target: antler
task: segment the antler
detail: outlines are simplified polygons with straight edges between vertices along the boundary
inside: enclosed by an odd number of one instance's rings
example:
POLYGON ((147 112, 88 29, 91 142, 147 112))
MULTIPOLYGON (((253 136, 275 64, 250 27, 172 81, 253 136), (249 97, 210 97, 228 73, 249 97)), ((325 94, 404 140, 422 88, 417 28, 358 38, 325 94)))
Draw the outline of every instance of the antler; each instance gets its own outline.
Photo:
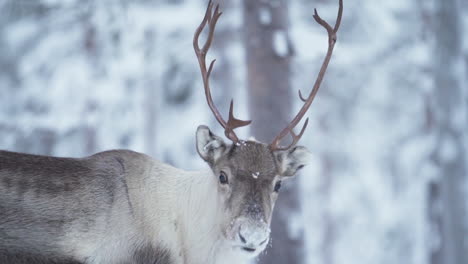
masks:
POLYGON ((237 128, 249 125, 252 121, 244 121, 235 118, 233 114, 233 100, 231 100, 229 112, 229 117, 227 123, 223 118, 215 106, 212 99, 209 83, 209 78, 216 60, 214 60, 210 63, 208 71, 206 67, 206 55, 212 43, 216 24, 218 19, 223 14, 219 10, 219 4, 216 5, 214 12, 212 11, 213 7, 212 1, 210 0, 204 17, 201 23, 195 32, 193 42, 194 49, 198 60, 203 81, 206 99, 209 106, 216 118, 218 122, 222 125, 225 130, 225 136, 234 142, 238 142, 239 140, 233 130, 237 128), (209 30, 206 42, 200 50, 198 42, 201 33, 208 22, 209 30))
POLYGON ((339 0, 339 8, 336 22, 333 28, 325 21, 319 16, 316 9, 314 9, 314 14, 313 16, 316 22, 326 29, 328 33, 328 48, 326 56, 323 62, 319 73, 312 90, 308 97, 304 98, 299 89, 299 95, 300 99, 304 102, 304 104, 298 113, 286 128, 283 129, 280 133, 273 141, 270 145, 271 150, 283 150, 288 149, 292 146, 296 145, 299 140, 302 136, 307 126, 308 122, 308 117, 306 120, 302 128, 300 133, 296 135, 293 130, 297 125, 303 117, 309 108, 317 93, 326 71, 331 58, 332 54, 337 38, 336 34, 339 28, 341 21, 343 8, 343 4, 342 0, 339 0), (279 147, 280 142, 287 134, 291 134, 293 139, 291 144, 286 147, 279 147))

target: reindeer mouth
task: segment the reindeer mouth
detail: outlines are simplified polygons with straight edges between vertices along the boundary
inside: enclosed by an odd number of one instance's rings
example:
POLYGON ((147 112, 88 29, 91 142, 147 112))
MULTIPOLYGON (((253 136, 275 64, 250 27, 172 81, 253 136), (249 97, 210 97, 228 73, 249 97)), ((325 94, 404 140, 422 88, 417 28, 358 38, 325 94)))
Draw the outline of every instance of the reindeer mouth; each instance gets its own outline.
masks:
POLYGON ((252 253, 256 251, 256 248, 246 247, 242 247, 242 251, 243 250, 247 252, 252 253))

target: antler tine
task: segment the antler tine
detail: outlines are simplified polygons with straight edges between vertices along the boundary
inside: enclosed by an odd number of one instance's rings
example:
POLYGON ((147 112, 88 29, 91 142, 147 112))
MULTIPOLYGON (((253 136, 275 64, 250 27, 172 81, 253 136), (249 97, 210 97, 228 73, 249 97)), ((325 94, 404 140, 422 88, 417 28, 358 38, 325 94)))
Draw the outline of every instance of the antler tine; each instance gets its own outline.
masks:
POLYGON ((299 99, 300 97, 301 101, 305 102, 308 100, 304 98, 301 92, 301 90, 298 90, 299 95, 299 99))
POLYGON ((232 138, 236 138, 235 142, 239 141, 238 140, 233 130, 236 128, 237 128, 249 125, 249 124, 253 121, 249 120, 246 121, 235 118, 233 114, 233 100, 231 100, 230 105, 229 114, 228 125, 225 129, 225 135, 232 140, 232 138))
POLYGON ((299 134, 297 136, 292 129, 290 132, 291 136, 293 139, 291 144, 289 145, 292 146, 297 144, 297 143, 300 139, 305 131, 306 128, 308 124, 309 118, 307 118, 299 134))
POLYGON ((313 16, 316 22, 326 29, 328 34, 328 49, 320 70, 312 90, 307 98, 304 98, 299 89, 299 95, 300 99, 305 103, 300 110, 287 127, 283 129, 270 145, 271 150, 283 150, 288 149, 292 146, 296 145, 299 140, 303 134, 308 122, 308 118, 298 136, 292 131, 297 125, 303 117, 309 108, 315 97, 317 93, 326 71, 332 55, 333 51, 337 38, 336 34, 339 28, 341 22, 343 9, 343 1, 339 0, 339 8, 337 18, 335 24, 333 28, 325 21, 319 16, 316 9, 314 9, 314 14, 313 16), (280 142, 287 134, 291 134, 293 138, 292 143, 286 147, 279 147, 280 142))
POLYGON ((233 130, 236 128, 248 125, 252 121, 245 121, 237 119, 233 116, 233 101, 231 100, 228 123, 225 121, 214 104, 211 96, 211 92, 209 82, 209 78, 213 69, 216 60, 212 61, 207 70, 206 65, 206 55, 213 41, 216 24, 222 13, 219 10, 219 4, 216 5, 214 12, 212 11, 213 7, 213 2, 210 0, 208 4, 204 18, 194 33, 193 44, 196 55, 198 60, 203 81, 206 99, 209 106, 215 117, 225 130, 225 136, 234 142, 238 142, 239 140, 233 130), (209 29, 207 38, 202 48, 199 47, 199 36, 204 29, 207 23, 209 29))

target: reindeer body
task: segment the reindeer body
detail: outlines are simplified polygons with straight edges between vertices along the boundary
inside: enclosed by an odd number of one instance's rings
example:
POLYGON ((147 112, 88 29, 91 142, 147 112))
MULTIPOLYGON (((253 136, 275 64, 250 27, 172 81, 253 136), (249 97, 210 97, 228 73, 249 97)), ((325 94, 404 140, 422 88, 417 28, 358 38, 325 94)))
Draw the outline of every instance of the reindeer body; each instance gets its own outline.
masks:
POLYGON ((213 197, 217 182, 211 171, 197 172, 187 172, 156 161, 143 154, 124 150, 117 150, 99 153, 82 159, 48 157, 0 151, 0 263, 156 263, 161 264, 184 263, 242 263, 243 260, 224 246, 220 239, 220 230, 216 222, 217 216, 221 211, 221 207, 213 197))

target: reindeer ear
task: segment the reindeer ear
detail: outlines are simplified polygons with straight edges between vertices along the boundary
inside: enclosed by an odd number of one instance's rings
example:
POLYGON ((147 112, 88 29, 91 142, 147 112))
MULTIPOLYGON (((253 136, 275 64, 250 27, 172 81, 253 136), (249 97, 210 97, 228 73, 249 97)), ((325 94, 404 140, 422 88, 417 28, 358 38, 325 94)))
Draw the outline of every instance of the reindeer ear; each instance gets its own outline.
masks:
POLYGON ((279 150, 274 152, 274 154, 279 170, 280 175, 285 176, 294 176, 298 170, 299 170, 309 163, 310 158, 311 154, 305 147, 301 146, 294 146, 289 149, 285 150, 279 150))
POLYGON ((211 164, 215 163, 222 155, 226 149, 226 145, 224 141, 219 137, 213 134, 207 126, 202 125, 197 128, 196 137, 196 145, 197 151, 201 158, 207 162, 211 164))

